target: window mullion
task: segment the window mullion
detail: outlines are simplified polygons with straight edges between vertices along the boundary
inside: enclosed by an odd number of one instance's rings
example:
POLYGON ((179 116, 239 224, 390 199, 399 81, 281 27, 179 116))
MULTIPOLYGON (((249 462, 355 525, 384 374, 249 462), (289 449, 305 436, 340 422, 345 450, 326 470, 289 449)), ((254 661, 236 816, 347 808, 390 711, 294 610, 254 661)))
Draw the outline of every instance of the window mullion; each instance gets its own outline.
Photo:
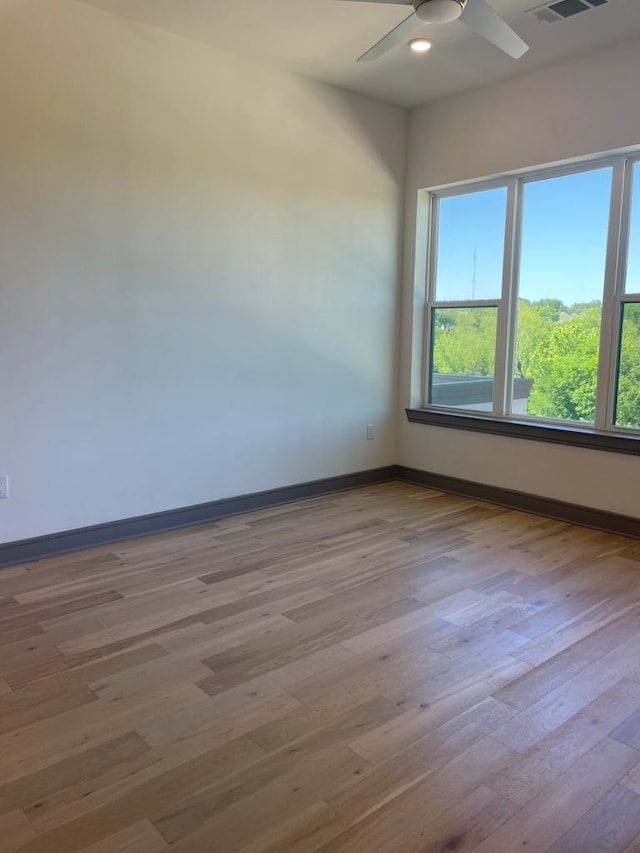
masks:
POLYGON ((627 248, 629 225, 632 171, 628 166, 625 158, 620 158, 616 163, 613 170, 611 201, 604 284, 601 332, 600 336, 595 419, 595 429, 609 429, 613 426, 617 359, 621 299, 624 293, 627 248))
POLYGON ((502 288, 501 302, 498 308, 498 322, 496 348, 496 361, 494 381, 495 388, 494 399, 494 414, 503 416, 511 411, 511 405, 513 389, 513 366, 516 294, 515 287, 519 238, 518 226, 519 214, 519 183, 514 177, 508 184, 502 288))
POLYGON ((430 367, 433 330, 432 326, 433 304, 435 297, 435 283, 437 260, 438 228, 439 200, 437 196, 432 195, 430 200, 429 223, 430 233, 429 237, 428 260, 426 291, 426 308, 424 320, 424 349, 422 362, 424 366, 423 397, 423 406, 428 405, 430 397, 431 371, 430 367))

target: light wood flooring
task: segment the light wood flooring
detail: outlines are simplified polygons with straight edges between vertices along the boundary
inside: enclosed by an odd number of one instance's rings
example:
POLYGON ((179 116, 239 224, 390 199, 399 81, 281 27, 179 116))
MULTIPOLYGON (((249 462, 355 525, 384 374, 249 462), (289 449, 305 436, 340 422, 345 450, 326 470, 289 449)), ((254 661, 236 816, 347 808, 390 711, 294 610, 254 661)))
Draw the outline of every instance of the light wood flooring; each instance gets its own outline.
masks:
POLYGON ((390 483, 0 571, 0 851, 30 853, 428 853, 437 851, 591 853, 640 853, 640 542, 397 483, 390 483))

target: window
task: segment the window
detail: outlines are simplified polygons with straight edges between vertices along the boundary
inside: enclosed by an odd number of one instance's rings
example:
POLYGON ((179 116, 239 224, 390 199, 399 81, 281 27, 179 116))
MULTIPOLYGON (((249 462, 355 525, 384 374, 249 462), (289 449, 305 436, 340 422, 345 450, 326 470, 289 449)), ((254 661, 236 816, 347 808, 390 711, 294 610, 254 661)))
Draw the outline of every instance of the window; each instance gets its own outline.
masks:
POLYGON ((532 382, 526 400, 521 400, 519 413, 537 417, 594 424, 597 377, 612 176, 611 167, 524 183, 522 190, 522 225, 517 306, 514 378, 528 378, 532 382))
POLYGON ((618 338, 615 390, 615 414, 614 423, 618 426, 640 430, 640 162, 635 162, 629 192, 630 223, 627 248, 625 252, 627 262, 624 277, 624 294, 619 297, 619 309, 613 313, 620 316, 618 338))
POLYGON ((640 429, 640 303, 625 303, 623 308, 616 388, 616 425, 640 429))
POLYGON ((433 404, 492 411, 497 329, 497 309, 493 307, 454 307, 450 308, 434 308, 432 315, 431 344, 431 361, 432 365, 430 399, 433 404))
POLYGON ((479 186, 432 193, 426 336, 427 359, 425 409, 559 427, 630 434, 640 430, 640 157, 620 156, 571 168, 517 176, 479 186))
POLYGON ((437 242, 435 247, 434 288, 436 300, 431 316, 431 372, 429 386, 429 402, 437 405, 491 411, 493 407, 493 393, 497 330, 497 309, 502 292, 504 240, 506 218, 507 192, 503 186, 490 190, 444 198, 438 206, 437 242))

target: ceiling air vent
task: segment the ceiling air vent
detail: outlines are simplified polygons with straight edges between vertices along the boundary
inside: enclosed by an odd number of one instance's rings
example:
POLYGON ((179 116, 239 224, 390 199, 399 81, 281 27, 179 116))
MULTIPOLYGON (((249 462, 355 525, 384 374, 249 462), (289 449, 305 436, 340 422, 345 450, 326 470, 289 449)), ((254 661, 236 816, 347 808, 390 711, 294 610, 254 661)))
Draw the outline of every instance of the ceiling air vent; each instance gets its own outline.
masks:
POLYGON ((551 23, 565 19, 590 10, 599 6, 606 5, 610 0, 556 0, 556 2, 549 3, 539 7, 528 10, 528 14, 531 14, 539 22, 551 23))

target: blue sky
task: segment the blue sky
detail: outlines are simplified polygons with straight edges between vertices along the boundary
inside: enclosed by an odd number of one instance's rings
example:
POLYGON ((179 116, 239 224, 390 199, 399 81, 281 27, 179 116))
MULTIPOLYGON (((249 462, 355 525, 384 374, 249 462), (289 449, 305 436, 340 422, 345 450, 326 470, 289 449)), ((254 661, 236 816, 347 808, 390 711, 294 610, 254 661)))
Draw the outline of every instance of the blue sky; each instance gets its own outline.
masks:
MULTIPOLYGON (((611 169, 607 168, 546 180, 527 183, 524 188, 523 227, 521 252, 520 295, 532 301, 543 298, 559 298, 566 304, 602 299, 603 282, 611 186, 611 169)), ((506 204, 506 188, 491 190, 443 199, 440 204, 438 258, 437 298, 441 300, 466 299, 490 299, 500 296, 506 204)), ((640 201, 632 217, 627 291, 640 290, 640 201)), ((636 165, 634 178, 635 198, 640 199, 640 168, 636 165)))
POLYGON ((629 293, 636 293, 640 292, 640 164, 636 164, 634 171, 633 192, 633 198, 635 202, 632 206, 632 213, 630 235, 626 291, 629 293))

